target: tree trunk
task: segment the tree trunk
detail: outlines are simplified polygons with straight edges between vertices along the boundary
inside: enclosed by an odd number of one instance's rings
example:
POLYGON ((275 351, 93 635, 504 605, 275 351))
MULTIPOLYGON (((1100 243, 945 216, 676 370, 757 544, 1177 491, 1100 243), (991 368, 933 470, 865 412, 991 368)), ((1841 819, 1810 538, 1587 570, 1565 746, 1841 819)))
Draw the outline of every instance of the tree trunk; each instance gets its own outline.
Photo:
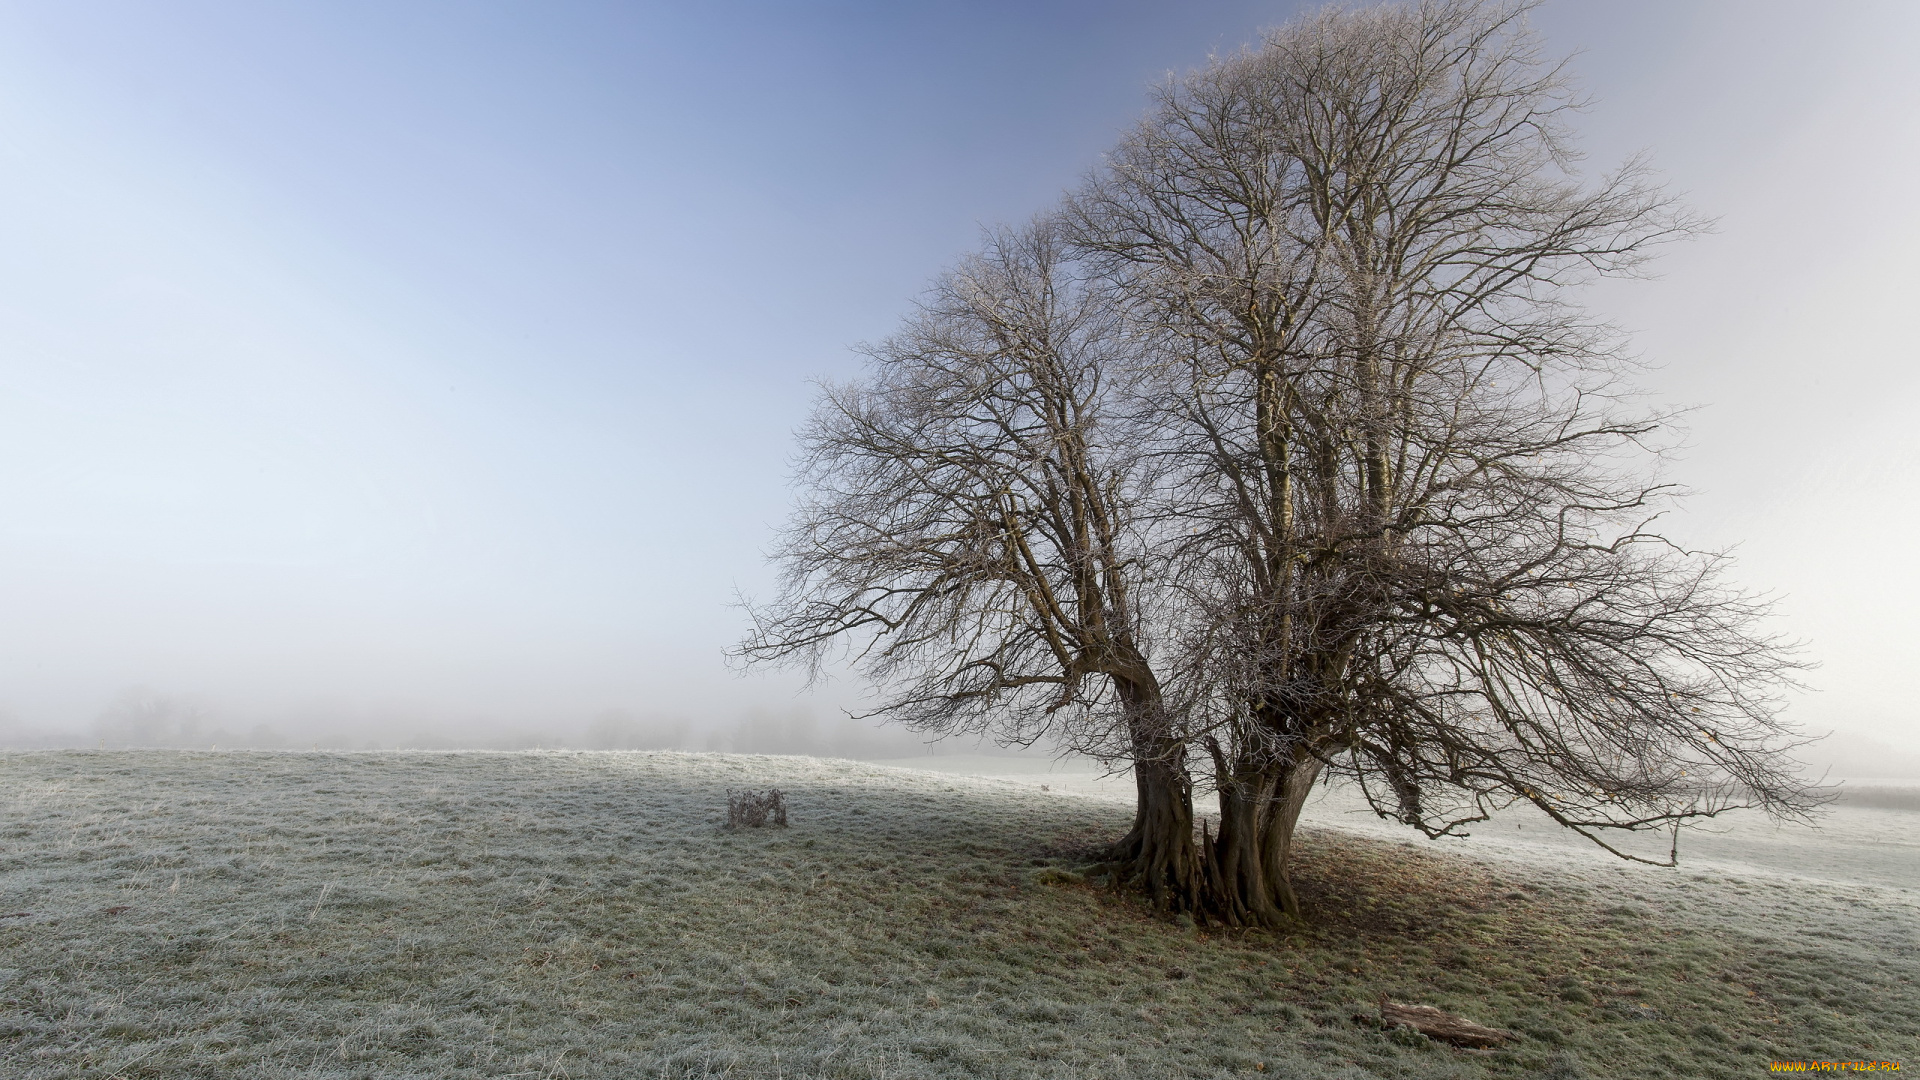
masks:
POLYGON ((1274 886, 1277 902, 1287 916, 1295 920, 1303 919, 1303 910, 1291 881, 1291 855, 1298 818, 1323 767, 1321 760, 1307 756, 1292 763, 1285 769, 1269 813, 1264 854, 1267 859, 1266 876, 1274 886))
POLYGON ((1136 824, 1117 863, 1116 880, 1144 890, 1161 910, 1189 913, 1197 910, 1201 894, 1200 855, 1196 846, 1190 782, 1181 763, 1160 756, 1137 760, 1134 767, 1138 791, 1136 824))
POLYGON ((1217 752, 1216 759, 1220 807, 1219 833, 1205 841, 1207 894, 1202 904, 1208 916, 1224 925, 1283 929, 1302 919, 1302 907, 1291 882, 1290 861, 1297 820, 1322 765, 1311 757, 1261 768, 1235 767, 1217 752))
POLYGON ((1267 879, 1261 808, 1269 802, 1274 779, 1266 772, 1245 772, 1217 777, 1220 812, 1218 834, 1206 839, 1207 916, 1223 925, 1279 928, 1286 920, 1267 879))
POLYGON ((1161 722, 1157 689, 1150 684, 1119 682, 1119 689, 1134 719, 1133 744, 1137 797, 1135 821, 1130 832, 1106 852, 1106 866, 1116 883, 1142 889, 1162 911, 1196 913, 1202 895, 1201 855, 1195 843, 1191 786, 1182 745, 1157 726, 1161 722))

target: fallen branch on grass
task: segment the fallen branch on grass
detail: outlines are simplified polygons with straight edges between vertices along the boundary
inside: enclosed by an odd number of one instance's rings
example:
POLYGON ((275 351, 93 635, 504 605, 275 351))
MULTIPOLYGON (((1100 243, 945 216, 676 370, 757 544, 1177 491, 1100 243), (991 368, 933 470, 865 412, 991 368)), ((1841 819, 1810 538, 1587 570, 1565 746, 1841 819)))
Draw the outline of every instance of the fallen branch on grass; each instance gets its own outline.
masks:
POLYGON ((1382 993, 1379 1008, 1379 1018, 1382 1026, 1388 1029, 1404 1025, 1411 1027, 1429 1038, 1468 1048, 1489 1048, 1519 1037, 1513 1033, 1483 1026, 1430 1006, 1408 1005, 1391 1002, 1382 993))

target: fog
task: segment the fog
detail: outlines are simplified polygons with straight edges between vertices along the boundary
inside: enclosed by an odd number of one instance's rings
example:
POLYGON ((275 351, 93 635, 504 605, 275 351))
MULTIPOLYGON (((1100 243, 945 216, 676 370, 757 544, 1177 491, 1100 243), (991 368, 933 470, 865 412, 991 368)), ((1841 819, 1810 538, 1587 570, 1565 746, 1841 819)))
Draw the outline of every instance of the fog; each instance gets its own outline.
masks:
MULTIPOLYGON (((746 624, 737 600, 772 588, 763 552, 788 503, 787 454, 816 380, 857 371, 850 344, 884 335, 925 281, 974 242, 980 224, 1025 219, 1071 185, 1143 106, 1148 82, 1246 42, 1296 9, 1287 3, 886 6, 408 4, 0 4, 0 744, 670 747, 895 757, 924 752, 916 736, 856 719, 864 690, 846 677, 809 690, 793 672, 734 672, 723 658, 746 624)), ((1635 333, 1657 399, 1700 406, 1673 478, 1697 491, 1672 531, 1701 547, 1738 546, 1740 580, 1780 596, 1780 625, 1819 665, 1790 712, 1810 733, 1837 733, 1809 756, 1845 776, 1920 775, 1911 654, 1920 642, 1920 571, 1905 554, 1916 531, 1915 347, 1903 324, 1915 294, 1918 10, 1905 3, 1558 3, 1536 19, 1594 96, 1583 139, 1596 170, 1642 150, 1719 230, 1662 258, 1658 280, 1607 284, 1591 300, 1635 333)))
POLYGON ((843 711, 824 718, 806 701, 778 711, 755 707, 730 716, 717 708, 677 714, 642 713, 610 708, 572 725, 565 717, 547 716, 542 723, 518 725, 483 715, 451 723, 446 716, 378 704, 358 710, 342 702, 285 711, 276 723, 258 722, 259 713, 238 713, 190 699, 134 687, 113 698, 84 731, 10 731, 10 745, 262 749, 492 749, 683 750, 890 759, 1018 755, 1019 750, 955 738, 931 746, 913 732, 879 726, 843 711))

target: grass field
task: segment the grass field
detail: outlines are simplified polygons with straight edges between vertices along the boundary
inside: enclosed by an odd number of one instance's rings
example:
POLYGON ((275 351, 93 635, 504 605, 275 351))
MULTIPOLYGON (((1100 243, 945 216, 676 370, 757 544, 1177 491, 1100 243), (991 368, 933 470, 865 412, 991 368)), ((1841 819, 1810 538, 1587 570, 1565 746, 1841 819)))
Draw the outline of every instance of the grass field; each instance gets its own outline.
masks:
POLYGON ((1756 1076, 1771 1058, 1920 1060, 1920 914, 1908 889, 1684 872, 1529 865, 1326 828, 1308 833, 1300 878, 1315 924, 1293 937, 1198 932, 1058 872, 1125 825, 1125 806, 1012 783, 814 759, 629 752, 48 752, 0 756, 0 1071, 10 1077, 1203 1077, 1756 1076), (1522 1033, 1508 1050, 1458 1051, 1367 1020, 1381 992, 1522 1033), (788 830, 723 831, 725 788, 782 786, 793 816, 788 830))

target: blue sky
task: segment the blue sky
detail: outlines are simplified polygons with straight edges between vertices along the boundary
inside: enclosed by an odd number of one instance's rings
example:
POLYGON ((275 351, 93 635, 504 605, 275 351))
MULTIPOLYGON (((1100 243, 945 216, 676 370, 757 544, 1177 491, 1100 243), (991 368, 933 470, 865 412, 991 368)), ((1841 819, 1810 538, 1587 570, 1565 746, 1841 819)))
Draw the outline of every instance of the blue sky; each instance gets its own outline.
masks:
MULTIPOLYGON (((973 242, 980 224, 1023 219, 1056 199, 1143 108, 1147 83, 1244 43, 1295 9, 1286 3, 1091 4, 87 3, 0 3, 0 711, 31 727, 84 727, 114 694, 138 684, 201 701, 239 726, 345 715, 431 726, 506 724, 571 729, 605 707, 715 717, 797 701, 791 677, 730 675, 719 656, 742 628, 732 595, 768 587, 761 551, 786 507, 785 456, 816 379, 854 373, 850 343, 883 335, 926 280, 973 242)), ((1822 693, 1794 707, 1810 726, 1851 726, 1909 746, 1920 578, 1900 554, 1915 527, 1914 346, 1899 325, 1913 294, 1916 11, 1908 4, 1559 3, 1536 20, 1598 98, 1585 127, 1597 167, 1643 148, 1721 229, 1663 261, 1663 281, 1606 287, 1595 302, 1638 331, 1662 397, 1704 404, 1678 478, 1702 490, 1682 525, 1703 544, 1742 543, 1743 577, 1785 593, 1786 629, 1813 642, 1822 693)), ((813 700, 823 713, 854 695, 844 684, 813 700)))

